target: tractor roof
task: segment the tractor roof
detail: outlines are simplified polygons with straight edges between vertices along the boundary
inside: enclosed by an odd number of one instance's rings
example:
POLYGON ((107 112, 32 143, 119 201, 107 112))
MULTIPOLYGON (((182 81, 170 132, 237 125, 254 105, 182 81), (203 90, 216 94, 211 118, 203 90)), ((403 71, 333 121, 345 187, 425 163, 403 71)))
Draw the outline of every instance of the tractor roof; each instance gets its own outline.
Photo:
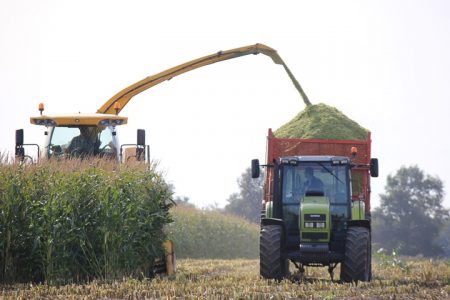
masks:
POLYGON ((286 156, 288 157, 284 157, 280 158, 282 164, 283 163, 297 162, 335 162, 339 160, 340 164, 345 164, 351 161, 350 160, 349 158, 344 156, 286 156))

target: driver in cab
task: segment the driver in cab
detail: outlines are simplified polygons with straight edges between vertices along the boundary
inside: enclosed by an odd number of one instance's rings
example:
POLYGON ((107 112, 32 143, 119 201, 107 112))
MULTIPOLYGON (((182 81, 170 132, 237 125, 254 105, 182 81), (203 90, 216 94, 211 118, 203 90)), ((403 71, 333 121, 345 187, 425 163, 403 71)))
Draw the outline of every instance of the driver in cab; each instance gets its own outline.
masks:
POLYGON ((76 156, 85 155, 94 155, 98 150, 99 144, 100 144, 94 127, 84 126, 79 126, 80 134, 72 139, 69 145, 66 149, 66 153, 72 155, 76 156))
POLYGON ((318 193, 322 193, 324 192, 324 188, 323 183, 320 179, 315 176, 314 177, 314 172, 313 168, 309 167, 308 166, 305 170, 305 174, 306 180, 304 184, 304 190, 307 194, 307 192, 318 193))

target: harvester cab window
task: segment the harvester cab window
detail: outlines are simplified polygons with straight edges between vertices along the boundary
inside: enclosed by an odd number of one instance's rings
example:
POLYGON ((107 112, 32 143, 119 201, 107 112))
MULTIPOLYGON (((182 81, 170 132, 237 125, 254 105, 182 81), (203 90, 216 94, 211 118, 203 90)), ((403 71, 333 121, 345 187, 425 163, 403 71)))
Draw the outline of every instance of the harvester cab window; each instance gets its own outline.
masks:
POLYGON ((72 127, 54 127, 50 134, 50 141, 48 151, 48 157, 75 157, 97 155, 101 154, 102 155, 112 153, 113 151, 112 135, 110 130, 105 130, 107 127, 87 126, 80 126, 76 127, 70 126, 72 127))

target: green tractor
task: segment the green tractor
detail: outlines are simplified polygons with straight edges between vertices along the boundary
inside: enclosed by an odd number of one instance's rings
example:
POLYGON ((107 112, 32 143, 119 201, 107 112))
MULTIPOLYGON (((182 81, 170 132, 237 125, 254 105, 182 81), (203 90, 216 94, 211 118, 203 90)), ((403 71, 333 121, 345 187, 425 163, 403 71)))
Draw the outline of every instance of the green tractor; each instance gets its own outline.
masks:
MULTIPOLYGON (((370 211, 368 207, 369 179, 364 176, 378 177, 378 159, 370 159, 370 164, 356 164, 350 157, 321 155, 319 156, 289 156, 273 159, 271 164, 266 165, 265 201, 262 211, 260 239, 260 274, 263 278, 281 280, 289 276, 289 262, 291 262, 303 273, 306 266, 327 266, 332 280, 335 267, 340 263, 340 278, 342 282, 370 281, 372 276, 371 261, 371 230, 370 211), (353 195, 352 182, 361 192, 356 199, 353 195)), ((260 166, 258 160, 252 160, 252 178, 259 178, 260 166)))

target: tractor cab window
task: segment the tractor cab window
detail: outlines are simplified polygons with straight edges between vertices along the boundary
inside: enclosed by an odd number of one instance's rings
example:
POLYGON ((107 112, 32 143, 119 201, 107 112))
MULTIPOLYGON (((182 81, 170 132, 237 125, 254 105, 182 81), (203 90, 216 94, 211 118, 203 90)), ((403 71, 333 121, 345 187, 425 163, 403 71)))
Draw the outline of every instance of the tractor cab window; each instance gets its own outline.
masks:
POLYGON ((329 198, 331 204, 336 203, 346 204, 349 198, 348 191, 348 167, 345 165, 333 165, 329 162, 302 162, 295 166, 287 165, 283 168, 282 202, 285 204, 294 203, 299 203, 303 197, 309 195, 324 196, 329 198))
POLYGON ((101 155, 113 152, 111 131, 106 129, 106 127, 88 126, 79 126, 77 127, 55 127, 51 132, 48 154, 49 157, 59 157, 63 156, 68 157, 79 157, 101 155))
POLYGON ((299 165, 284 165, 281 172, 282 180, 281 190, 282 210, 283 218, 289 235, 297 235, 299 231, 299 227, 298 223, 300 212, 300 202, 306 196, 325 196, 330 202, 330 211, 332 218, 345 219, 349 217, 349 203, 350 199, 349 192, 349 171, 347 165, 332 165, 331 162, 299 162, 299 165))

